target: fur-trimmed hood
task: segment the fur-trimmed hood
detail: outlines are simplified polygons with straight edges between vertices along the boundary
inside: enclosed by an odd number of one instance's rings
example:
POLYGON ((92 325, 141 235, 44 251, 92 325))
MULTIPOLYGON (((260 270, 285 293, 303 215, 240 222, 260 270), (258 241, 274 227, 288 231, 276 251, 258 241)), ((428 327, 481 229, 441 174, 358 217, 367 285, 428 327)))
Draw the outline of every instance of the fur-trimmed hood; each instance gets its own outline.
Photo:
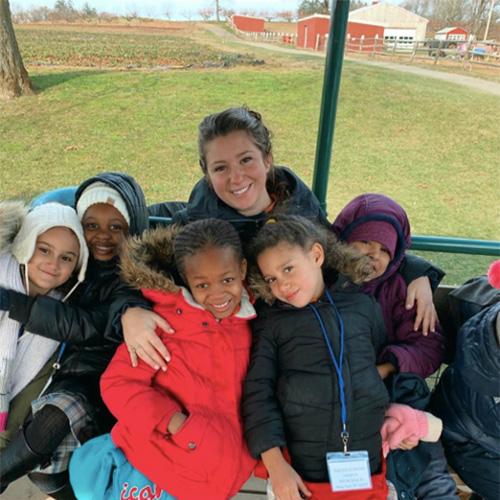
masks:
POLYGON ((28 207, 23 201, 4 201, 0 203, 0 253, 1 253, 9 249, 14 239, 21 227, 24 218, 28 211, 28 207))
POLYGON ((120 262, 121 272, 121 277, 130 287, 141 289, 152 289, 176 293, 181 287, 175 282, 176 276, 173 248, 173 240, 181 227, 174 225, 166 227, 162 226, 153 229, 144 231, 142 235, 129 238, 122 251, 120 262))
MULTIPOLYGON (((325 282, 327 286, 334 282, 338 274, 342 274, 355 284, 361 284, 369 277, 372 272, 372 268, 369 257, 363 255, 353 248, 346 244, 339 241, 333 233, 328 233, 327 238, 327 247, 325 250, 325 261, 323 265, 323 274, 325 278, 325 282)), ((255 263, 252 263, 248 279, 249 285, 256 298, 263 299, 267 304, 272 304, 275 299, 269 287, 262 277, 255 263)))

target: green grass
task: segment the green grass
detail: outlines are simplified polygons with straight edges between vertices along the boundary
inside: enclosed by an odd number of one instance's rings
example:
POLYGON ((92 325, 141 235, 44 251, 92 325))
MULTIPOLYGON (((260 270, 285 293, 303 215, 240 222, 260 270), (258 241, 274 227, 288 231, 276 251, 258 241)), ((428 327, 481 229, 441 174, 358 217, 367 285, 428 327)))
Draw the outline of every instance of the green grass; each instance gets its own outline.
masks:
MULTIPOLYGON (((245 104, 261 112, 274 133, 274 155, 276 164, 288 164, 310 185, 312 180, 323 73, 316 62, 287 65, 288 58, 262 67, 158 72, 116 72, 89 70, 60 70, 56 72, 30 67, 30 74, 39 91, 38 95, 0 104, 0 199, 15 197, 29 198, 48 189, 75 184, 101 170, 123 170, 136 177, 143 187, 149 203, 167 200, 185 200, 200 173, 197 161, 196 128, 203 116, 229 106, 245 104)), ((328 194, 328 205, 331 218, 354 196, 365 191, 383 192, 393 197, 407 209, 414 234, 430 234, 500 240, 498 200, 500 189, 498 170, 498 117, 500 113, 500 99, 451 84, 345 62, 335 133, 335 142, 328 194)), ((484 271, 491 258, 477 258, 440 254, 437 262, 452 272, 451 279, 457 282, 484 271)))

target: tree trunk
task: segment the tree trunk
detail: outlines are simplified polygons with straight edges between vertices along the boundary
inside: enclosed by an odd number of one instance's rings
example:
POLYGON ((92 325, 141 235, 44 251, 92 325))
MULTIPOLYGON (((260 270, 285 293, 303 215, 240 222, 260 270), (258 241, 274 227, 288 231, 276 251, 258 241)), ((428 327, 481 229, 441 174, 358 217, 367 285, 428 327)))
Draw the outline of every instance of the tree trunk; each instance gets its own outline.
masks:
POLYGON ((220 22, 220 5, 219 0, 217 0, 215 1, 215 5, 216 21, 219 22, 220 22))
POLYGON ((33 93, 27 72, 23 64, 21 56, 15 36, 10 13, 10 9, 8 0, 0 0, 0 99, 10 99, 22 95, 28 95, 33 93))

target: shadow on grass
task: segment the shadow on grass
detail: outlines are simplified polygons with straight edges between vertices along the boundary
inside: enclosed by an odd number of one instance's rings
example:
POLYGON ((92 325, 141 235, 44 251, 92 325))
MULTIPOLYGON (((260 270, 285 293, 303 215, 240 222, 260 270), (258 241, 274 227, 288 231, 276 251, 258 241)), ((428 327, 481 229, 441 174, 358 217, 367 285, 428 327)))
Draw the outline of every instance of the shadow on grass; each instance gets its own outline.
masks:
POLYGON ((84 71, 77 71, 59 72, 39 74, 30 74, 30 79, 36 92, 42 92, 52 87, 63 84, 73 79, 92 75, 92 76, 104 73, 106 71, 91 71, 88 70, 84 71))

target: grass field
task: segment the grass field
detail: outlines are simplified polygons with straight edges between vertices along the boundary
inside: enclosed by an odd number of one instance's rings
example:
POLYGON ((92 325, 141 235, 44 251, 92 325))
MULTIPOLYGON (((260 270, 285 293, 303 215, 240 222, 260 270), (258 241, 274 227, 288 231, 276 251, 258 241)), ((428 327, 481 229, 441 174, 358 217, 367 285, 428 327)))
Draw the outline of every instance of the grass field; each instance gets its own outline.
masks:
MULTIPOLYGON (((289 165, 310 185, 312 179, 323 75, 321 65, 304 57, 265 55, 258 51, 236 52, 228 46, 217 49, 214 40, 190 30, 166 34, 113 31, 92 33, 92 28, 61 29, 52 27, 33 33, 18 29, 21 50, 29 54, 28 70, 39 92, 34 96, 0 104, 0 198, 32 196, 48 189, 75 184, 101 170, 123 170, 135 176, 144 188, 149 202, 186 199, 194 182, 199 178, 196 140, 197 124, 207 114, 229 106, 245 104, 260 111, 274 133, 274 162, 289 165), (236 62, 234 67, 213 68, 225 57, 236 62), (193 66, 188 70, 158 70, 157 66, 193 66), (120 64, 96 58, 99 51, 120 64), (116 71, 127 66, 150 69, 116 71), (69 49, 73 37, 78 50, 69 49), (42 63, 50 51, 52 62, 42 63), (248 66, 264 58, 264 64, 248 66), (85 57, 95 63, 90 69, 85 57)), ((407 209, 415 234, 434 234, 500 240, 498 152, 500 99, 451 84, 345 62, 336 127, 334 154, 328 194, 328 209, 331 217, 351 198, 362 191, 379 191, 394 197, 407 209)), ((450 272, 450 282, 458 282, 484 270, 491 257, 477 258, 441 254, 433 257, 450 272)))

